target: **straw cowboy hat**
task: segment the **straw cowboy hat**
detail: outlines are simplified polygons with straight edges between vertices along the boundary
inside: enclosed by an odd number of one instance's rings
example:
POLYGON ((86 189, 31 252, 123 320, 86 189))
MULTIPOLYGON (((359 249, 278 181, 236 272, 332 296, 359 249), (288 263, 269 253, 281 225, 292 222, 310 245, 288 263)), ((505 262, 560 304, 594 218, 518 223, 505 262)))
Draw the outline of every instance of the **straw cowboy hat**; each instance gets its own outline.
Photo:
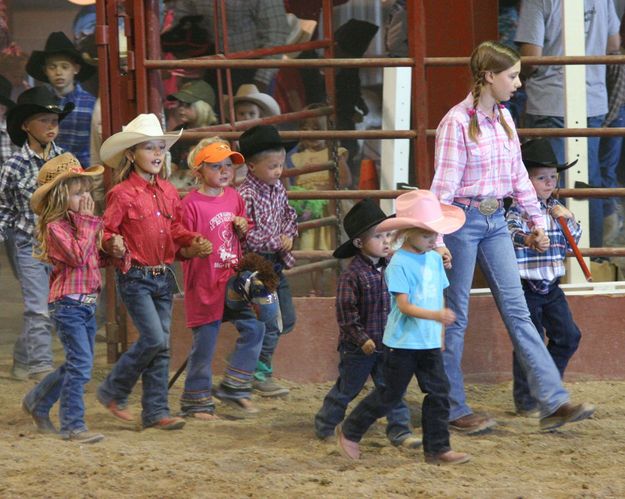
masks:
POLYGON ((69 178, 85 176, 93 177, 102 174, 104 170, 103 166, 97 165, 83 169, 78 160, 72 153, 65 153, 51 159, 44 164, 39 172, 37 179, 38 187, 33 194, 30 201, 33 210, 35 214, 40 215, 43 210, 46 197, 49 192, 62 181, 69 178))
POLYGON ((58 115, 59 122, 63 120, 74 108, 75 104, 70 102, 66 103, 62 109, 59 105, 59 99, 51 91, 47 86, 41 86, 29 89, 23 92, 18 96, 16 105, 7 113, 7 130, 13 143, 21 147, 26 142, 27 134, 22 128, 23 123, 30 117, 40 113, 53 113, 58 115))
POLYGON ((542 138, 526 141, 521 147, 522 159, 526 167, 526 168, 539 167, 556 168, 559 173, 575 165, 578 161, 577 159, 570 163, 559 164, 550 142, 548 139, 542 138))
POLYGON ((465 222, 465 212, 460 208, 442 204, 432 192, 427 190, 414 190, 401 195, 396 200, 396 217, 383 222, 377 227, 377 232, 414 228, 421 228, 442 234, 449 234, 459 229, 465 222))
MULTIPOLYGON (((273 97, 267 94, 259 92, 258 88, 253 84, 241 84, 233 98, 233 104, 235 105, 239 102, 251 102, 257 105, 261 110, 263 116, 275 116, 281 113, 280 107, 273 97)), ((228 107, 228 95, 225 98, 225 106, 228 107)))
POLYGON ((353 206, 345 216, 343 223, 344 228, 349 240, 340 245, 333 253, 334 257, 339 259, 352 257, 358 252, 358 248, 354 246, 353 240, 375 225, 379 224, 389 218, 371 198, 365 198, 353 206))
POLYGON ((140 114, 125 126, 122 127, 122 131, 115 134, 106 139, 102 145, 100 151, 100 157, 105 164, 112 168, 118 168, 125 156, 126 150, 134 146, 143 142, 155 140, 164 140, 168 150, 180 137, 183 131, 167 133, 163 132, 161 125, 155 114, 140 114))
MULTIPOLYGON (((287 13, 287 24, 290 30, 286 40, 285 45, 298 44, 310 41, 318 23, 314 20, 301 19, 291 13, 287 13)), ((302 51, 297 51, 285 54, 284 55, 285 58, 297 58, 302 51)))
POLYGON ((67 56, 80 66, 80 69, 74 78, 78 81, 83 81, 88 79, 95 73, 96 69, 94 66, 84 63, 82 55, 70 40, 64 33, 60 31, 51 33, 47 40, 43 51, 33 51, 26 65, 26 70, 29 75, 38 80, 44 82, 48 82, 48 78, 44 70, 46 58, 53 55, 62 54, 67 56))

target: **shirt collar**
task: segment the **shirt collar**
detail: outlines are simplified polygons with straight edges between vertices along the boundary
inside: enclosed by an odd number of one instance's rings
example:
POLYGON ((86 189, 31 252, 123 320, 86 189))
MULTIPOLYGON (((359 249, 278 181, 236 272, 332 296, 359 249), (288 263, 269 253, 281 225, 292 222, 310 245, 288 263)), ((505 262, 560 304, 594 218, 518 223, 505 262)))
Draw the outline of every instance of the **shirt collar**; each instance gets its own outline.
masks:
POLYGON ((246 178, 253 187, 258 190, 270 191, 277 186, 277 184, 273 186, 266 183, 261 180, 257 177, 249 170, 246 178))
POLYGON ((383 257, 379 259, 377 263, 374 263, 371 259, 364 255, 360 251, 356 254, 355 258, 359 259, 363 263, 369 267, 376 270, 380 268, 384 269, 387 265, 388 261, 387 259, 383 257))
MULTIPOLYGON (((487 115, 479 108, 475 109, 473 107, 473 96, 470 92, 462 103, 466 109, 467 114, 470 120, 471 115, 474 109, 478 117, 478 121, 480 124, 486 121, 493 121, 493 119, 487 115)), ((495 113, 499 105, 495 104, 493 108, 493 112, 496 121, 500 121, 500 113, 498 112, 495 113)))
POLYGON ((163 192, 163 179, 158 175, 155 176, 155 180, 153 184, 149 182, 135 171, 133 170, 128 178, 130 185, 138 189, 143 190, 152 187, 156 187, 163 192))

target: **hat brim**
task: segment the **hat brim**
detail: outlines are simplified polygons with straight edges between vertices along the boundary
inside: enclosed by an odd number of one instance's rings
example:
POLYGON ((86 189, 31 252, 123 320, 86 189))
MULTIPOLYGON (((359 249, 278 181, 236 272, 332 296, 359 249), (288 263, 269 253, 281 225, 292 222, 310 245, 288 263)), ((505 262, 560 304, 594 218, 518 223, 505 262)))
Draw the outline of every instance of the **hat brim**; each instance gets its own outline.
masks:
POLYGON ((49 192, 63 180, 70 178, 85 176, 91 177, 101 175, 104 171, 104 167, 100 165, 96 165, 88 168, 79 173, 73 172, 68 172, 57 176, 51 181, 37 188, 33 194, 30 201, 31 207, 36 215, 40 215, 43 209, 43 205, 49 192))
POLYGON ((376 232, 389 231, 414 228, 420 228, 432 231, 441 234, 449 234, 455 232, 463 226, 466 220, 465 212, 460 208, 454 206, 444 205, 441 204, 442 216, 440 219, 426 222, 413 218, 405 217, 398 217, 386 220, 377 227, 376 232))
MULTIPOLYGON (((228 151, 223 154, 216 154, 212 157, 204 159, 202 162, 209 163, 218 163, 229 157, 232 159, 233 164, 237 165, 241 165, 245 163, 245 159, 243 155, 236 151, 228 151)), ((193 165, 189 165, 191 169, 196 170, 200 168, 201 164, 197 166, 193 165)))
POLYGON ((67 102, 63 108, 56 106, 42 106, 35 104, 16 104, 7 114, 7 131, 13 143, 20 147, 23 146, 27 139, 27 134, 22 128, 22 124, 30 117, 42 113, 50 113, 57 114, 60 123, 74 109, 75 104, 71 102, 67 102))
POLYGON ((559 173, 566 170, 577 164, 578 160, 576 158, 573 162, 569 163, 562 164, 550 163, 543 163, 532 161, 524 161, 526 169, 533 168, 555 168, 559 173))
POLYGON ((353 244, 353 240, 361 236, 365 232, 373 227, 382 223, 384 223, 390 219, 395 218, 395 214, 388 216, 375 220, 370 223, 363 226, 358 234, 354 236, 336 248, 332 255, 336 258, 340 259, 347 258, 354 256, 358 253, 358 249, 353 244))
POLYGON ((39 51, 33 51, 26 65, 26 70, 27 74, 40 81, 45 82, 49 81, 44 69, 46 57, 58 54, 62 54, 67 56, 80 66, 80 70, 75 76, 75 80, 79 81, 83 81, 88 79, 96 73, 96 67, 90 64, 85 63, 80 52, 77 50, 63 50, 51 52, 39 51))
POLYGON ((181 128, 178 133, 166 133, 162 135, 153 136, 135 132, 130 132, 122 131, 115 134, 106 139, 102 145, 100 151, 100 158, 106 165, 114 169, 118 168, 121 164, 125 154, 126 150, 133 146, 143 142, 159 140, 165 141, 167 150, 179 139, 183 132, 181 128))
MULTIPOLYGON (((280 108, 277 102, 269 95, 258 93, 260 94, 250 94, 246 96, 233 97, 233 105, 235 105, 239 102, 250 102, 256 104, 262 111, 265 116, 275 116, 281 114, 280 108)), ((225 107, 228 107, 229 100, 227 95, 224 99, 225 103, 225 107)))
POLYGON ((9 98, 2 95, 0 95, 0 104, 1 104, 7 107, 8 111, 9 110, 15 106, 17 104, 9 98))

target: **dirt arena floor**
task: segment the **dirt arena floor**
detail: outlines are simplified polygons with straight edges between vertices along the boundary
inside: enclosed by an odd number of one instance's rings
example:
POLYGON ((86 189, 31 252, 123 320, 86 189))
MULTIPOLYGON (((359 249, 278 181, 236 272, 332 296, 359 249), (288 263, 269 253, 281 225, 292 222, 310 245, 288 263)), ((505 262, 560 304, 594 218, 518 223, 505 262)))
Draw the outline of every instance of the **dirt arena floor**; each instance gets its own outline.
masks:
MULTIPOLYGON (((334 442, 318 442, 313 435, 312 418, 330 384, 289 385, 292 394, 286 399, 275 401, 257 400, 262 412, 255 419, 233 420, 227 408, 218 407, 223 419, 217 422, 190 421, 182 431, 138 430, 119 426, 94 399, 95 386, 107 373, 103 343, 98 343, 98 356, 92 382, 88 386, 86 397, 88 427, 105 435, 105 440, 95 445, 82 445, 37 433, 28 416, 21 412, 20 400, 33 383, 14 381, 9 376, 12 346, 20 325, 21 304, 18 289, 2 255, 0 262, 0 498, 48 497, 147 498, 192 497, 221 498, 301 498, 308 497, 349 498, 447 497, 454 498, 538 498, 625 497, 625 382, 599 381, 580 382, 568 385, 576 399, 592 401, 598 408, 594 418, 545 435, 538 432, 538 421, 511 415, 510 384, 468 386, 469 396, 475 409, 491 413, 500 423, 492 433, 478 437, 452 435, 453 448, 473 454, 472 462, 456 467, 438 467, 424 464, 421 451, 399 450, 389 445, 384 435, 384 424, 375 425, 362 441, 363 459, 354 463, 340 457, 334 442)), ((421 397, 417 387, 412 384, 407 398, 419 433, 419 406, 421 397)), ((182 384, 180 380, 170 394, 171 409, 176 411, 182 384)), ((139 412, 140 385, 131 398, 132 410, 139 412)), ((62 361, 62 349, 55 339, 56 360, 62 361)))

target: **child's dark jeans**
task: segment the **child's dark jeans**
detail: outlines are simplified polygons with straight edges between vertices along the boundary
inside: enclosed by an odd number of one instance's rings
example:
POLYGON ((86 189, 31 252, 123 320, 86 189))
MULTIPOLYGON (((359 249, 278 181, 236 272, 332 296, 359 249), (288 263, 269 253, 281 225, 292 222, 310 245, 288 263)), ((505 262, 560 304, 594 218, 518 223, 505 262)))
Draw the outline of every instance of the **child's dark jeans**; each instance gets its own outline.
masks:
POLYGON ((60 399, 59 415, 61 435, 73 432, 81 432, 87 429, 84 420, 85 411, 83 397, 85 384, 90 380, 93 365, 96 328, 95 315, 96 304, 87 304, 65 297, 49 305, 50 313, 56 326, 58 335, 65 351, 65 363, 49 374, 32 390, 25 396, 24 403, 32 414, 40 416, 47 416, 53 405, 60 399))
POLYGON ((420 389, 425 395, 422 405, 422 420, 423 450, 426 455, 436 455, 450 450, 449 431, 448 427, 449 407, 448 395, 449 391, 449 384, 444 368, 440 349, 418 350, 396 349, 386 348, 384 352, 383 376, 386 382, 385 386, 377 388, 358 404, 343 423, 342 427, 343 433, 348 440, 359 442, 364 434, 377 419, 385 415, 400 402, 413 376, 416 376, 420 389))
MULTIPOLYGON (((382 388, 385 384, 383 374, 383 352, 375 352, 370 355, 366 355, 361 348, 350 343, 342 343, 339 348, 340 353, 339 376, 335 384, 325 397, 321 408, 315 417, 315 432, 320 439, 333 435, 335 428, 344 418, 348 404, 359 394, 370 375, 376 387, 382 388)), ((388 438, 394 445, 398 445, 412 433, 410 425, 410 411, 403 398, 387 414, 388 422, 386 432, 388 438)))
MULTIPOLYGON (((565 296, 560 287, 556 285, 545 295, 534 292, 524 283, 524 292, 531 318, 540 336, 544 339, 545 333, 548 339, 547 348, 562 378, 569 361, 578 348, 581 337, 581 333, 574 321, 565 296)), ((516 411, 531 411, 538 408, 538 403, 535 398, 531 396, 527 378, 515 354, 513 354, 513 394, 516 411)))

